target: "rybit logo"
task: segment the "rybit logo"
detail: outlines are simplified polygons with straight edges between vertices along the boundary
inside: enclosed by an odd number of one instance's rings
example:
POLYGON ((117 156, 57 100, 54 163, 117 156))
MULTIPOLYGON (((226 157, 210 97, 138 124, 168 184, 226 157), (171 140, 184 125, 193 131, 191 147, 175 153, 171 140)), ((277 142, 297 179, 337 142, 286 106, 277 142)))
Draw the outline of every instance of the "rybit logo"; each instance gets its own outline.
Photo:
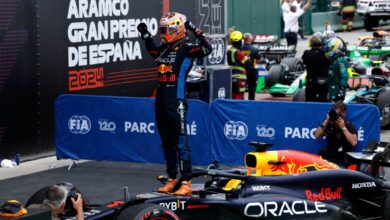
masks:
POLYGON ((158 72, 162 74, 169 72, 172 72, 172 65, 166 66, 168 65, 162 64, 158 67, 158 72))

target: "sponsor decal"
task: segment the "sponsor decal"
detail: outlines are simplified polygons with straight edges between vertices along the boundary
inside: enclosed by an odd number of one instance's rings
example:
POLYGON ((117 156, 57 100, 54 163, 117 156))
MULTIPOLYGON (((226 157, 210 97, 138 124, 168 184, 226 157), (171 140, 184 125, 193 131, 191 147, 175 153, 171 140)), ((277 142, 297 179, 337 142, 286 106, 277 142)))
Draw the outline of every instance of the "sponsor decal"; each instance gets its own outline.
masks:
POLYGON ((162 74, 169 72, 172 72, 172 65, 168 65, 163 64, 159 65, 158 70, 158 72, 160 72, 162 74))
POLYGON ((282 203, 278 203, 274 201, 264 202, 257 202, 249 203, 245 206, 244 213, 245 216, 257 218, 260 217, 278 217, 288 215, 288 216, 303 215, 323 213, 327 213, 326 205, 321 202, 315 202, 312 204, 307 204, 308 201, 300 200, 290 202, 284 201, 282 203))
POLYGON ((375 182, 365 182, 361 183, 353 183, 352 185, 352 189, 356 189, 367 188, 371 188, 376 187, 376 186, 375 182))
POLYGON ((90 119, 86 116, 79 116, 75 115, 71 117, 70 118, 68 122, 68 127, 71 133, 72 132, 74 134, 88 134, 91 129, 91 123, 90 119))
POLYGON ((99 129, 100 131, 104 131, 115 132, 116 130, 116 126, 115 122, 104 119, 99 119, 98 123, 99 125, 99 129))
POLYGON ((224 129, 224 133, 227 138, 232 140, 236 139, 237 140, 242 140, 246 138, 248 134, 248 127, 244 122, 240 121, 227 121, 229 122, 225 123, 224 129))
POLYGON ((278 156, 277 161, 286 162, 282 164, 278 165, 272 165, 271 169, 274 173, 278 171, 286 174, 290 174, 303 173, 309 170, 328 170, 339 169, 339 167, 335 164, 325 160, 318 156, 319 157, 313 156, 315 157, 308 157, 304 154, 300 155, 297 153, 286 150, 282 150, 277 152, 278 156))
POLYGON ((260 185, 258 186, 253 186, 251 187, 253 191, 256 191, 254 192, 259 191, 268 191, 270 190, 270 186, 268 185, 260 185))
POLYGON ((321 188, 320 192, 316 193, 315 193, 311 190, 305 190, 305 194, 306 194, 308 200, 313 201, 321 201, 334 200, 341 199, 341 197, 342 187, 338 187, 335 191, 332 191, 332 189, 327 187, 328 188, 321 188))
POLYGON ((220 99, 224 99, 226 96, 226 89, 223 87, 222 87, 218 89, 218 98, 220 99))
POLYGON ((267 127, 266 125, 257 125, 256 128, 257 133, 257 137, 268 138, 272 138, 274 137, 276 132, 275 133, 275 129, 271 127, 267 127))
POLYGON ((208 56, 208 60, 210 64, 218 64, 222 62, 224 57, 225 51, 225 44, 223 39, 221 38, 211 38, 210 41, 209 41, 213 49, 211 54, 208 56))
POLYGON ((166 202, 159 203, 159 205, 167 208, 173 211, 180 210, 185 210, 185 207, 186 201, 180 201, 180 199, 176 200, 178 201, 166 202))

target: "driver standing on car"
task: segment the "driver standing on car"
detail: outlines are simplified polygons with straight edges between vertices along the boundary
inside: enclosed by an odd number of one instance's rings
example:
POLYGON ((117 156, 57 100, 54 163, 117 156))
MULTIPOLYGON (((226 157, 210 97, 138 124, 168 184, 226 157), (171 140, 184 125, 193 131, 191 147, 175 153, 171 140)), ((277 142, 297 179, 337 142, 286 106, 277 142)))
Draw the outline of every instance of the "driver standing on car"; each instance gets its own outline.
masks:
POLYGON ((193 192, 191 188, 192 168, 190 150, 188 142, 186 118, 187 110, 187 103, 185 94, 186 90, 186 80, 188 72, 190 71, 193 63, 193 58, 200 58, 209 55, 212 51, 212 47, 205 38, 201 30, 195 27, 191 22, 187 20, 185 15, 175 12, 164 13, 160 21, 160 33, 161 45, 157 47, 145 23, 140 23, 137 28, 143 40, 150 55, 157 61, 158 67, 158 85, 155 103, 155 113, 158 129, 162 142, 166 164, 167 173, 169 177, 168 182, 157 190, 162 193, 173 193, 176 195, 189 195, 193 192), (187 30, 193 33, 200 43, 198 44, 190 42, 187 38, 187 30), (174 192, 173 191, 177 183, 177 171, 178 163, 180 168, 181 176, 180 188, 174 192))
POLYGON ((350 122, 346 120, 347 106, 341 101, 337 101, 339 102, 334 103, 331 109, 328 113, 325 119, 322 123, 316 130, 314 134, 317 139, 326 136, 327 142, 327 148, 320 150, 319 154, 325 158, 343 164, 344 160, 344 154, 353 150, 353 149, 357 144, 357 131, 354 125, 350 122))

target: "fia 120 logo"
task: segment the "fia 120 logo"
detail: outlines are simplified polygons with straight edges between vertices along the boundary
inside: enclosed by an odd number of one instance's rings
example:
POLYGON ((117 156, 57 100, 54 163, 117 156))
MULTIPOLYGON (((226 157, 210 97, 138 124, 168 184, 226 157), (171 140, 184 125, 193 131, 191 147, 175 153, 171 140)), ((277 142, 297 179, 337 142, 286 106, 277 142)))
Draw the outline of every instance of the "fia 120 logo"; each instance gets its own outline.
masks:
POLYGON ((91 129, 91 123, 90 119, 86 116, 79 116, 75 115, 71 117, 70 118, 68 122, 68 127, 71 133, 72 132, 74 134, 88 134, 91 129))

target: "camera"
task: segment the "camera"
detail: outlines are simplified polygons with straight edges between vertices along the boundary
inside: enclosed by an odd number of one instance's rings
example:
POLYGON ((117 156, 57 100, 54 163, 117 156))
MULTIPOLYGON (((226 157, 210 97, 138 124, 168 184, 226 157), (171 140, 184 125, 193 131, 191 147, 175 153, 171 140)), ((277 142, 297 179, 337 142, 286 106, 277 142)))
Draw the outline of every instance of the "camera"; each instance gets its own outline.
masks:
POLYGON ((333 109, 331 109, 328 113, 330 122, 331 121, 335 121, 339 118, 342 117, 342 114, 341 114, 333 109))

